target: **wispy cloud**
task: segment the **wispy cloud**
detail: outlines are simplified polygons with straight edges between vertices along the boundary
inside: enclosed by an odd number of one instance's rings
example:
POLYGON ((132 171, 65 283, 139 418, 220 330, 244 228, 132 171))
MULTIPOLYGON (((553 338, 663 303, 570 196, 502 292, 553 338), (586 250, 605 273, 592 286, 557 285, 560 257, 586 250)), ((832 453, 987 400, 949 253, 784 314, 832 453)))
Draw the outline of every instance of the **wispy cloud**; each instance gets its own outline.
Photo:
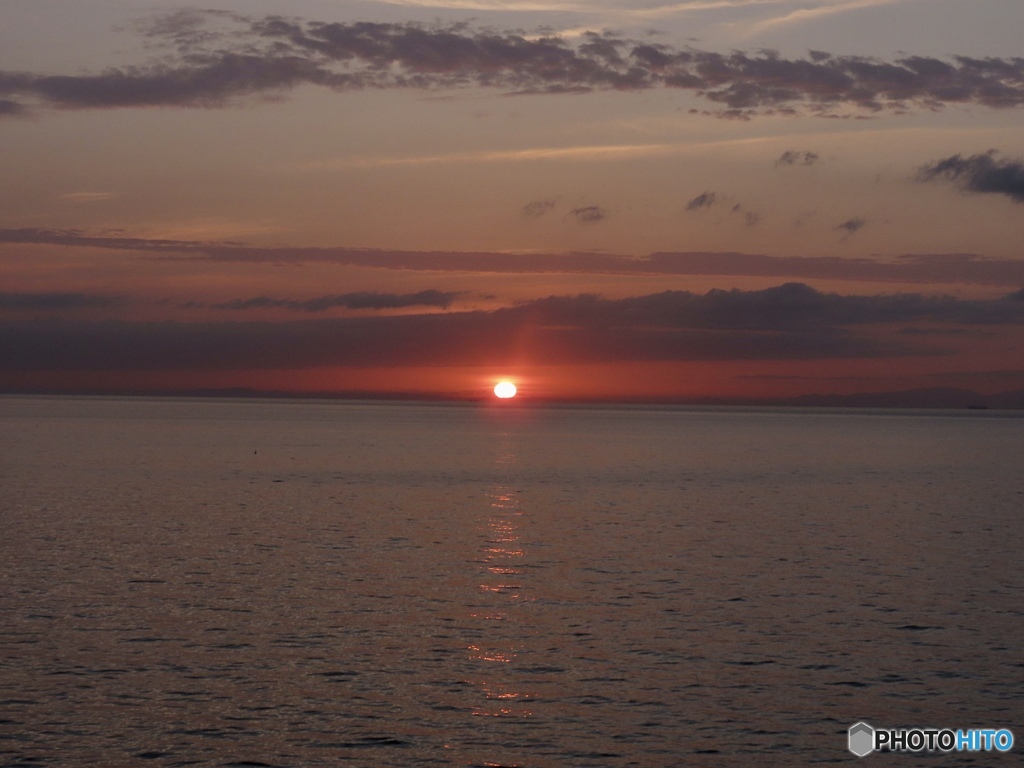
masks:
POLYGON ((640 22, 644 20, 661 19, 723 10, 748 9, 776 6, 791 6, 795 0, 658 0, 638 4, 630 0, 593 0, 586 2, 579 0, 377 0, 383 3, 405 7, 468 10, 487 12, 569 13, 621 23, 640 22))
POLYGON ((63 200, 76 203, 86 203, 106 201, 111 199, 116 196, 112 192, 89 191, 84 191, 80 192, 71 192, 62 194, 58 197, 63 200))
POLYGON ((455 152, 443 154, 400 156, 361 156, 317 161, 303 165, 303 169, 323 169, 400 167, 451 164, 507 163, 541 161, 596 162, 667 154, 690 151, 688 146, 667 144, 640 144, 636 145, 598 145, 567 147, 547 147, 510 150, 490 150, 455 152))
POLYGON ((820 159, 819 154, 809 151, 786 150, 775 162, 775 167, 796 166, 809 166, 817 163, 820 159))
MULTIPOLYGON (((642 257, 604 253, 530 253, 407 251, 337 247, 258 247, 244 243, 96 236, 77 230, 21 228, 0 230, 0 243, 86 247, 139 254, 144 257, 171 260, 197 260, 226 263, 329 263, 387 270, 532 274, 691 275, 716 275, 891 282, 909 282, 1017 286, 1024 285, 1024 260, 988 258, 968 253, 908 254, 890 260, 830 256, 789 257, 723 252, 658 252, 642 257)), ((839 231, 858 230, 857 219, 849 219, 839 231)))
POLYGON ((575 219, 578 223, 585 224, 596 224, 605 221, 609 216, 608 211, 600 206, 592 205, 593 206, 578 207, 570 210, 567 215, 575 219))
POLYGON ((530 202, 521 209, 524 215, 531 218, 539 218, 554 208, 557 202, 552 199, 547 199, 530 202))
POLYGON ((845 221, 836 226, 835 229, 840 232, 844 238, 848 237, 854 234, 864 227, 868 223, 864 218, 856 217, 845 221))
MULTIPOLYGON (((462 10, 493 11, 535 12, 558 11, 563 12, 582 11, 589 9, 587 4, 573 1, 551 0, 547 2, 540 0, 377 0, 384 4, 408 7, 442 8, 462 10)), ((591 4, 590 11, 595 8, 591 4)))
POLYGON ((356 292, 323 296, 298 300, 273 298, 265 296, 233 300, 212 305, 215 309, 236 310, 271 309, 275 308, 312 313, 321 312, 336 308, 343 308, 357 310, 381 310, 420 307, 430 307, 447 309, 464 292, 430 289, 413 293, 401 294, 373 292, 356 292))
POLYGON ((650 3, 639 8, 633 7, 621 9, 621 13, 641 18, 664 17, 725 9, 749 8, 780 5, 789 3, 793 0, 680 0, 676 2, 650 3))
POLYGON ((730 210, 730 214, 742 214, 743 221, 747 227, 752 227, 757 225, 761 219, 760 215, 752 211, 745 211, 742 205, 736 202, 730 210))
POLYGON ((686 208, 687 211, 694 211, 703 208, 711 207, 716 201, 716 193, 709 191, 705 191, 692 199, 687 203, 686 208))
POLYGON ((625 19, 641 19, 655 17, 664 17, 701 11, 750 7, 791 3, 793 0, 676 0, 648 2, 639 7, 628 0, 605 0, 601 2, 581 2, 576 0, 479 0, 377 0, 387 4, 411 7, 444 8, 465 10, 494 11, 582 13, 589 15, 600 14, 608 18, 625 19))
POLYGON ((926 0, 838 0, 838 2, 821 4, 808 8, 801 8, 755 22, 746 27, 745 33, 749 36, 777 28, 812 21, 818 19, 865 9, 895 5, 910 2, 922 2, 926 0))

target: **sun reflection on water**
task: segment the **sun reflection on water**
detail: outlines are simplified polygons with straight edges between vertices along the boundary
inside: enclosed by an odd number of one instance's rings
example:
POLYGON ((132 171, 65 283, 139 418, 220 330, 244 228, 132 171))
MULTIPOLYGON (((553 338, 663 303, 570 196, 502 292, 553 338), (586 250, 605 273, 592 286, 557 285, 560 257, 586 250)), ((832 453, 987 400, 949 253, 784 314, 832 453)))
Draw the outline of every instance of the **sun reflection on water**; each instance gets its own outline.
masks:
MULTIPOLYGON (((520 609, 531 600, 522 565, 526 552, 521 542, 521 531, 525 516, 516 487, 506 482, 495 482, 487 494, 487 507, 481 518, 480 532, 482 537, 476 561, 480 568, 478 590, 484 609, 471 615, 481 623, 480 639, 467 646, 468 657, 476 666, 475 685, 482 696, 474 705, 472 714, 477 717, 500 718, 525 718, 534 715, 529 703, 534 697, 516 679, 516 664, 523 649, 520 609)), ((506 438, 495 458, 495 467, 498 480, 503 480, 516 467, 516 457, 506 438)))

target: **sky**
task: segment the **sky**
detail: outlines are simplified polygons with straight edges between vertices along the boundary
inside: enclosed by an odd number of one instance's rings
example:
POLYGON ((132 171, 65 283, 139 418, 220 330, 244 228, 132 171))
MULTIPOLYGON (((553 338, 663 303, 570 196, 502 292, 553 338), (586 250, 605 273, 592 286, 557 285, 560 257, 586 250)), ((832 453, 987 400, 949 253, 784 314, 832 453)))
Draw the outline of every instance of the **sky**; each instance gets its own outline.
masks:
POLYGON ((117 0, 0 0, 0 390, 126 392, 237 389, 483 398, 500 379, 512 379, 525 399, 668 400, 774 398, 953 386, 989 394, 1024 388, 1024 5, 1018 0, 345 0, 150 2, 117 0))

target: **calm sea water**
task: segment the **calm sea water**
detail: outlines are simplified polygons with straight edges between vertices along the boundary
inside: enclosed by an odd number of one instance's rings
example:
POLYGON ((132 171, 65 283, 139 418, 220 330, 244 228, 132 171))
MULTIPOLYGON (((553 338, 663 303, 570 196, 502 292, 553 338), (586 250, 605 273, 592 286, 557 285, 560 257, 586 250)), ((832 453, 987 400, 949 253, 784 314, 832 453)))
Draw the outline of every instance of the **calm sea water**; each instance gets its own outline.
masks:
POLYGON ((857 761, 846 749, 846 728, 861 719, 880 726, 1009 727, 1019 739, 1013 754, 870 757, 900 765, 1018 764, 1024 735, 1024 420, 992 413, 841 413, 651 408, 522 408, 366 403, 0 397, 0 764, 7 766, 741 766, 784 766, 857 761))

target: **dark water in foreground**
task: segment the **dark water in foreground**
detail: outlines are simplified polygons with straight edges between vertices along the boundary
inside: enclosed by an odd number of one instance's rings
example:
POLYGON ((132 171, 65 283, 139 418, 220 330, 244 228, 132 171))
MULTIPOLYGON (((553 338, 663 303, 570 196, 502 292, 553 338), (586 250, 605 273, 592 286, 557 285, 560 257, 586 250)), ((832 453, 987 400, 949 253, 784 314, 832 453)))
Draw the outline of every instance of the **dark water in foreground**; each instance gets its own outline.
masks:
POLYGON ((1018 738, 1012 754, 871 756, 865 760, 898 765, 1018 765, 1024 737, 1024 420, 991 414, 885 414, 592 408, 527 410, 457 406, 298 402, 0 398, 0 766, 207 766, 781 766, 857 761, 846 749, 846 728, 861 718, 879 726, 1008 727, 1018 738))

